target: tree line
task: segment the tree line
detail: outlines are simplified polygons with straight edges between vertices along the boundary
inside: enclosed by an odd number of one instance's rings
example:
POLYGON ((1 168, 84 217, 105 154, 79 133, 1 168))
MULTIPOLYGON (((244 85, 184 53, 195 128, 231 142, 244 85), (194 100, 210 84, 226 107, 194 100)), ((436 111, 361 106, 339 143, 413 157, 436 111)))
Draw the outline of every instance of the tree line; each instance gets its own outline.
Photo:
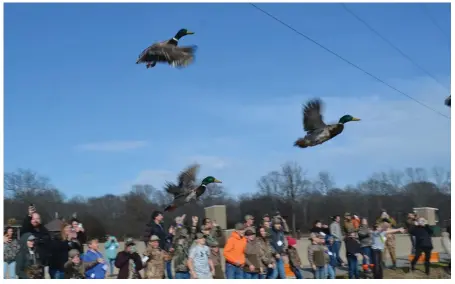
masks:
MULTIPOLYGON (((368 218, 372 223, 383 208, 400 223, 404 223, 407 213, 416 207, 434 207, 439 209, 438 213, 441 227, 449 221, 451 207, 450 172, 440 168, 427 169, 417 168, 407 168, 401 171, 394 170, 374 174, 356 185, 350 185, 342 188, 337 186, 329 172, 320 172, 317 177, 309 177, 301 166, 293 162, 287 162, 278 171, 273 171, 259 178, 256 192, 232 197, 222 186, 211 185, 198 203, 189 204, 165 215, 165 224, 171 224, 174 218, 180 214, 204 216, 204 207, 225 204, 227 209, 227 224, 230 229, 247 214, 254 215, 258 221, 264 214, 272 214, 278 210, 287 220, 292 231, 308 232, 316 219, 328 224, 330 216, 341 215, 345 212, 368 218)), ((54 186, 49 178, 29 169, 20 169, 5 173, 4 184, 5 195, 4 204, 4 220, 5 224, 13 217, 19 225, 26 213, 28 205, 33 203, 41 214, 44 225, 55 217, 55 212, 68 219, 76 212, 78 217, 82 222, 89 236, 94 237, 103 237, 108 233, 118 236, 141 236, 153 210, 161 210, 173 199, 169 194, 148 184, 134 184, 129 192, 121 195, 108 194, 97 197, 74 196, 67 198, 62 191, 54 186)))

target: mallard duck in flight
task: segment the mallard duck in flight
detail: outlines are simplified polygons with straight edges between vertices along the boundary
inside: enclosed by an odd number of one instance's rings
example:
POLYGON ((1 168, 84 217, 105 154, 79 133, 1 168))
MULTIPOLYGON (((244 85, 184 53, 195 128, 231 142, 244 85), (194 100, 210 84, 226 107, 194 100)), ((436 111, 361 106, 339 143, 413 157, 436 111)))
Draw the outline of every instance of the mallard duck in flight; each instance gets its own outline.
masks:
POLYGON ((445 105, 449 107, 451 107, 451 95, 449 95, 445 100, 445 105))
POLYGON ((166 191, 174 196, 174 199, 172 203, 163 210, 166 211, 171 211, 188 203, 199 198, 206 190, 207 185, 213 183, 221 183, 221 181, 211 176, 204 178, 199 186, 196 183, 196 175, 200 165, 192 165, 180 173, 178 180, 178 185, 168 182, 165 186, 166 191))
POLYGON ((180 29, 174 37, 168 40, 154 44, 145 49, 139 56, 135 64, 146 63, 146 68, 150 68, 155 66, 157 62, 161 62, 166 63, 174 67, 184 67, 192 63, 194 59, 194 54, 197 48, 196 46, 187 46, 177 47, 179 39, 187 35, 195 34, 185 29, 180 29))
POLYGON ((302 148, 310 147, 318 145, 323 143, 333 138, 338 135, 342 132, 344 128, 344 124, 351 121, 357 121, 361 120, 350 115, 346 115, 342 116, 336 124, 332 124, 326 125, 323 120, 321 113, 322 101, 319 99, 313 99, 308 102, 303 107, 303 123, 304 129, 307 133, 304 138, 299 138, 296 142, 295 140, 294 146, 302 148))

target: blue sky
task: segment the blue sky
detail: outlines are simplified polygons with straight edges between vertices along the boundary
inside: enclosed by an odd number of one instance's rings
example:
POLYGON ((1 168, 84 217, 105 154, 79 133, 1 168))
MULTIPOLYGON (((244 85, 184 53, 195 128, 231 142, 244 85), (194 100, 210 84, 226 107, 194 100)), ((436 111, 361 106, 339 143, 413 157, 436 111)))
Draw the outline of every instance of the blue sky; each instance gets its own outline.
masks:
MULTIPOLYGON (((150 183, 159 187, 189 163, 198 161, 201 165, 200 176, 213 175, 222 180, 229 191, 235 194, 255 191, 257 178, 287 161, 298 161, 312 179, 321 169, 330 171, 338 185, 354 184, 377 171, 409 167, 443 167, 450 170, 450 122, 394 92, 245 4, 5 4, 5 172, 19 167, 32 169, 51 178, 54 184, 69 196, 79 194, 88 196, 127 192, 132 183, 150 183), (311 97, 322 97, 326 103, 325 114, 326 122, 333 122, 346 113, 362 118, 362 122, 346 124, 345 133, 322 146, 303 150, 292 147, 294 140, 303 136, 300 104, 311 97), (134 64, 138 54, 149 44, 172 37, 182 27, 196 32, 182 39, 180 45, 195 44, 199 47, 195 63, 182 71, 162 64, 150 69, 134 64)), ((442 103, 448 91, 429 78, 349 14, 338 4, 258 4, 263 8, 310 36, 388 82, 448 115, 451 111, 442 103)), ((445 34, 450 36, 450 4, 428 4, 427 8, 445 32, 441 33, 417 4, 347 4, 359 15, 447 86, 450 82, 450 49, 445 34)))

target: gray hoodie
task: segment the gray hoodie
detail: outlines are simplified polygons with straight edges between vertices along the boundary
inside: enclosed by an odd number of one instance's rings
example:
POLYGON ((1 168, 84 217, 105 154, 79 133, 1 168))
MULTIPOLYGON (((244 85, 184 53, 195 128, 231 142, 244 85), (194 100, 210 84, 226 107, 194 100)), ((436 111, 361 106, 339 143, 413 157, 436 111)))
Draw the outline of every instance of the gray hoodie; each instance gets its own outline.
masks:
POLYGON ((330 234, 334 237, 334 241, 341 241, 343 236, 342 235, 340 224, 337 222, 335 221, 331 223, 329 228, 330 230, 330 234))

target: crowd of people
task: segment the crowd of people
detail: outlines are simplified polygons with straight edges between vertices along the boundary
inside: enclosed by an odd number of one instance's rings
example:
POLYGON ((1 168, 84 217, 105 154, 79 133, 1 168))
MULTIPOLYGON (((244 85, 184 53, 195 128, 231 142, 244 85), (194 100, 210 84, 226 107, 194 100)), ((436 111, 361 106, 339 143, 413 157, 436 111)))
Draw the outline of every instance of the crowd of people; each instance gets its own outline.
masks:
MULTIPOLYGON (((198 216, 194 216, 187 223, 185 215, 176 217, 175 222, 166 228, 163 222, 163 212, 154 211, 147 226, 143 239, 146 249, 142 252, 137 251, 137 242, 132 238, 127 238, 124 243, 124 249, 119 251, 120 245, 115 236, 107 236, 104 245, 104 256, 100 251, 98 239, 88 238, 80 221, 74 218, 70 222, 62 225, 60 235, 53 237, 41 223, 40 214, 31 206, 22 226, 20 240, 15 239, 13 228, 7 227, 4 234, 4 275, 10 278, 31 279, 44 279, 44 266, 49 266, 49 274, 52 279, 103 279, 114 274, 114 269, 118 269, 117 279, 162 279, 166 278, 189 279, 286 279, 285 262, 289 263, 289 268, 298 280, 304 278, 304 271, 297 247, 297 240, 291 236, 286 220, 277 212, 274 216, 264 215, 255 227, 255 218, 247 214, 243 221, 236 224, 233 231, 228 238, 216 221, 205 217, 200 224, 198 216), (221 259, 221 248, 225 259, 225 266, 223 270, 221 259)), ((389 253, 393 264, 391 269, 395 269, 397 264, 395 252, 396 245, 395 234, 407 231, 410 235, 414 257, 410 264, 411 270, 415 270, 416 263, 421 254, 425 254, 425 273, 430 274, 430 259, 432 248, 432 230, 426 223, 425 219, 417 217, 414 213, 409 213, 406 228, 396 228, 396 222, 384 211, 371 227, 366 219, 345 212, 343 221, 340 216, 333 216, 330 226, 316 220, 309 236, 308 259, 314 279, 334 279, 338 268, 347 267, 349 279, 368 278, 383 279, 385 253, 389 253), (340 249, 344 242, 346 252, 345 256, 340 256, 340 249)), ((448 231, 450 238, 450 225, 448 231)))

